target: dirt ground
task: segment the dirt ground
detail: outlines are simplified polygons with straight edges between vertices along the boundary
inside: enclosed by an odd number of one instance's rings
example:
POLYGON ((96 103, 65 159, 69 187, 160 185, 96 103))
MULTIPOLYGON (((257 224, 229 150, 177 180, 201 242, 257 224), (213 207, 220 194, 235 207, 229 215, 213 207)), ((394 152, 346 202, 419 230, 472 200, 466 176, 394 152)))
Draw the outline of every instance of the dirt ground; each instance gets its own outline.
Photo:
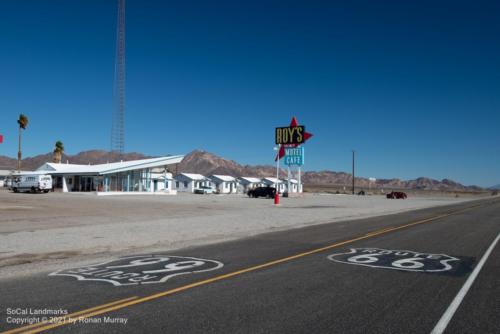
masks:
POLYGON ((82 258, 112 253, 127 254, 156 249, 168 250, 235 239, 262 233, 324 223, 356 219, 466 201, 478 197, 411 196, 406 200, 389 200, 382 196, 360 196, 306 193, 300 197, 282 198, 279 206, 273 205, 273 200, 249 198, 243 195, 196 195, 192 194, 164 195, 99 196, 89 193, 56 193, 40 194, 18 193, 0 190, 0 278, 10 266, 21 265, 30 268, 36 263, 74 258, 82 258))

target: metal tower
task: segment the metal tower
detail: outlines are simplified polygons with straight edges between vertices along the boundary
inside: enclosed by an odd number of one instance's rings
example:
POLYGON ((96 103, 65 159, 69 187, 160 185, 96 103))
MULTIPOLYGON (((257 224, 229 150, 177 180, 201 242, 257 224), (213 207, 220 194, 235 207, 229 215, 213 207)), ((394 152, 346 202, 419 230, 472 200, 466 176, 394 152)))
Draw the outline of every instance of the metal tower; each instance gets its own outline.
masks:
POLYGON ((125 0, 118 0, 117 30, 116 49, 114 84, 113 97, 114 101, 112 122, 111 139, 111 150, 115 152, 122 153, 124 152, 124 131, 125 97, 125 0))

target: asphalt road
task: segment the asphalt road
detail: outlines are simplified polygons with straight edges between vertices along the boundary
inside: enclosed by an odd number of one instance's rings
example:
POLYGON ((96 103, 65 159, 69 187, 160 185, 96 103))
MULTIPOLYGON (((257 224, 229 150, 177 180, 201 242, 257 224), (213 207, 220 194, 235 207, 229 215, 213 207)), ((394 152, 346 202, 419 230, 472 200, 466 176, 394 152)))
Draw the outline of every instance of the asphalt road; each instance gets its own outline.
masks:
POLYGON ((98 265, 91 268, 63 268, 50 277, 48 273, 0 281, 0 329, 12 333, 27 331, 49 331, 59 333, 430 333, 467 282, 472 284, 445 328, 445 333, 500 333, 500 246, 490 247, 500 233, 500 201, 496 199, 428 209, 342 223, 328 224, 262 235, 242 240, 160 254, 137 254, 143 256, 98 265), (55 323, 36 323, 30 327, 25 324, 13 324, 31 319, 40 320, 43 315, 28 314, 59 309, 70 313, 55 323), (164 279, 173 274, 165 282, 140 284, 164 279), (481 268, 476 277, 472 272, 475 268, 481 268), (487 259, 483 256, 489 249, 491 253, 487 259), (483 266, 478 266, 482 258, 486 259, 483 266))

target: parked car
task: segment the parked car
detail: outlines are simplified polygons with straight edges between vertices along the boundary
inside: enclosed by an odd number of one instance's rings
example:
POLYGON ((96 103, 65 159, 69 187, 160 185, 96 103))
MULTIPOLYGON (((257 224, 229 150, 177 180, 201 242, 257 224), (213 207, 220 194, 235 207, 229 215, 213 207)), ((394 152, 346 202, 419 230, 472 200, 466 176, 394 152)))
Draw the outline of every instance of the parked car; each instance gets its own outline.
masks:
POLYGON ((366 195, 365 191, 363 190, 362 190, 358 192, 358 195, 366 195))
POLYGON ((34 192, 41 192, 48 193, 52 188, 52 179, 51 175, 37 174, 24 174, 20 175, 14 175, 12 180, 11 189, 15 192, 25 192, 29 191, 34 192))
POLYGON ((256 187, 258 188, 250 189, 246 194, 250 197, 257 198, 259 197, 274 198, 274 197, 276 193, 276 189, 273 187, 256 187))
POLYGON ((405 199, 407 198, 407 194, 403 192, 394 192, 394 191, 392 192, 387 194, 386 197, 389 199, 405 199))
POLYGON ((214 189, 212 187, 206 186, 201 186, 199 187, 194 189, 194 193, 197 194, 210 194, 214 193, 214 189))

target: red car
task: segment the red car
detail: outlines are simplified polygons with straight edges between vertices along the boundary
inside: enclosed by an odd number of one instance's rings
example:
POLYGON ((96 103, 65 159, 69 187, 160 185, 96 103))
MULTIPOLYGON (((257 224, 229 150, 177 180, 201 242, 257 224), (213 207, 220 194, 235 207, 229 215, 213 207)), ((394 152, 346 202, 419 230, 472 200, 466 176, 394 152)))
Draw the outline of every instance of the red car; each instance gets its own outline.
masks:
POLYGON ((407 198, 407 194, 403 192, 394 192, 394 191, 392 192, 387 194, 386 197, 389 199, 405 199, 407 198))

